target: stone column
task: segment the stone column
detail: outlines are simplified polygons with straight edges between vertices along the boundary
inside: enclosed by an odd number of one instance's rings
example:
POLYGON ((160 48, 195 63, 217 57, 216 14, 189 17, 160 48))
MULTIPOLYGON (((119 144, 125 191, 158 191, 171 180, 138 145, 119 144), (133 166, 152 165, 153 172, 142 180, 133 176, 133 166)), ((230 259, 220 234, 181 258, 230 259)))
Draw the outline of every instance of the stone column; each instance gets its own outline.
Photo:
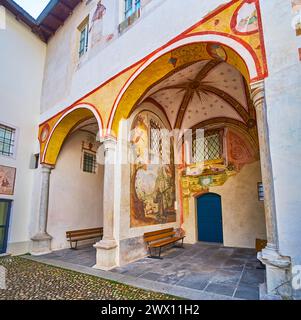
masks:
POLYGON ((30 239, 33 241, 32 245, 32 249, 31 253, 34 255, 38 255, 45 254, 51 252, 51 241, 52 237, 47 233, 48 205, 49 203, 49 191, 50 177, 51 171, 53 167, 46 165, 42 165, 41 170, 41 185, 40 202, 38 222, 38 233, 30 239))
MULTIPOLYGON (((103 144, 98 151, 98 153, 104 153, 103 161, 104 167, 104 177, 103 200, 103 239, 94 245, 97 251, 96 258, 96 264, 93 268, 104 270, 109 270, 116 267, 117 245, 114 235, 114 194, 115 164, 116 140, 110 137, 104 138, 103 144)), ((98 160, 102 158, 102 155, 98 155, 98 160)))
POLYGON ((267 111, 265 99, 264 81, 261 81, 251 84, 252 97, 256 111, 260 154, 261 164, 262 180, 264 191, 264 202, 267 237, 267 246, 258 255, 258 259, 266 265, 266 286, 267 294, 272 295, 279 294, 290 295, 290 286, 286 284, 288 279, 288 269, 290 265, 290 259, 287 257, 281 256, 279 252, 278 237, 277 221, 275 200, 273 174, 270 149, 268 122, 267 119, 267 111))

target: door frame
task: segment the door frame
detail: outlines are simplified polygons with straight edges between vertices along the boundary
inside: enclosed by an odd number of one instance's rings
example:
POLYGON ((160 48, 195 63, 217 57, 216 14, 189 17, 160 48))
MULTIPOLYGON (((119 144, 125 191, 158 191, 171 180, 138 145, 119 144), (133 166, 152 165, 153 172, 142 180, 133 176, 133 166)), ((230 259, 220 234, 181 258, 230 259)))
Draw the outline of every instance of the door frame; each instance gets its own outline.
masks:
POLYGON ((196 242, 201 242, 197 239, 199 239, 199 235, 198 220, 198 207, 197 202, 199 198, 209 194, 213 194, 219 196, 221 201, 221 206, 222 224, 222 230, 223 242, 220 244, 224 244, 225 241, 224 236, 224 221, 222 203, 222 196, 219 194, 215 192, 205 191, 207 192, 200 192, 194 195, 195 211, 195 236, 196 242))
POLYGON ((4 238, 4 243, 3 252, 0 251, 0 254, 2 254, 6 253, 8 241, 9 228, 10 224, 10 220, 12 205, 13 200, 9 199, 0 198, 0 202, 4 202, 8 204, 7 213, 5 229, 4 238))

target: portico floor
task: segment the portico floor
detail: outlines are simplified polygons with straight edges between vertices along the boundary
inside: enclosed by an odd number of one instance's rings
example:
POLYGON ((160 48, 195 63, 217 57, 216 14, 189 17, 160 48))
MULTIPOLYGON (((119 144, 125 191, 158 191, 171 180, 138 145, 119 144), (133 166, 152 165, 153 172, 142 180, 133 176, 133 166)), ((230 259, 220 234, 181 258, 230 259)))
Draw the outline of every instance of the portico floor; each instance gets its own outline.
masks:
POLYGON ((88 272, 89 268, 93 274, 108 278, 136 286, 160 291, 187 298, 204 299, 249 299, 254 300, 259 298, 259 284, 264 282, 264 269, 261 269, 260 263, 256 260, 256 253, 254 249, 232 248, 223 246, 218 244, 200 243, 192 245, 185 245, 185 249, 171 248, 165 251, 162 256, 163 260, 144 258, 123 267, 116 268, 108 272, 96 270, 91 268, 95 263, 95 250, 92 246, 80 248, 77 250, 72 250, 68 249, 59 251, 43 256, 34 258, 34 259, 66 267, 78 266, 77 271, 88 272))

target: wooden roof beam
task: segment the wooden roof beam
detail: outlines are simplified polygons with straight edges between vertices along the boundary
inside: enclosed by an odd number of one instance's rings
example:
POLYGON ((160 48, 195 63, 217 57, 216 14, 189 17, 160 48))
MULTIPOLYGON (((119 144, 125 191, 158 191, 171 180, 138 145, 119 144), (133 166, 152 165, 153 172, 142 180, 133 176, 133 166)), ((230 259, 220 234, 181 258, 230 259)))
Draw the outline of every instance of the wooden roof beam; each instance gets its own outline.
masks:
POLYGON ((59 2, 68 12, 69 10, 69 15, 71 15, 73 11, 73 8, 69 6, 63 1, 62 0, 59 2))
POLYGON ((58 16, 55 14, 51 12, 50 11, 49 16, 50 16, 54 18, 59 24, 59 25, 63 25, 64 24, 64 20, 63 20, 58 16))

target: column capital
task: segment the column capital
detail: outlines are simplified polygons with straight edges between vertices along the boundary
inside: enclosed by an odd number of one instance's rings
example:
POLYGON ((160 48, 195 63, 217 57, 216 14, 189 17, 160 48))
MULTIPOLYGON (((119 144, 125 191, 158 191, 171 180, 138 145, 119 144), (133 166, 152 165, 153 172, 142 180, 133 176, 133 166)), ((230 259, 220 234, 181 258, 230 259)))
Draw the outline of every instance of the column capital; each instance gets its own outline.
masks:
POLYGON ((253 101, 255 108, 259 108, 263 105, 265 97, 265 85, 263 80, 262 80, 253 83, 252 82, 250 86, 251 88, 251 97, 253 101))
POLYGON ((115 150, 116 149, 117 141, 115 137, 110 136, 106 136, 105 138, 104 136, 103 142, 105 151, 109 149, 111 150, 115 150))
POLYGON ((117 142, 115 138, 110 136, 108 136, 102 138, 101 143, 98 149, 97 150, 96 155, 97 163, 101 165, 108 164, 115 164, 115 153, 117 146, 117 142))
POLYGON ((50 173, 53 168, 54 170, 54 166, 53 166, 46 164, 41 164, 41 171, 46 173, 50 173))

